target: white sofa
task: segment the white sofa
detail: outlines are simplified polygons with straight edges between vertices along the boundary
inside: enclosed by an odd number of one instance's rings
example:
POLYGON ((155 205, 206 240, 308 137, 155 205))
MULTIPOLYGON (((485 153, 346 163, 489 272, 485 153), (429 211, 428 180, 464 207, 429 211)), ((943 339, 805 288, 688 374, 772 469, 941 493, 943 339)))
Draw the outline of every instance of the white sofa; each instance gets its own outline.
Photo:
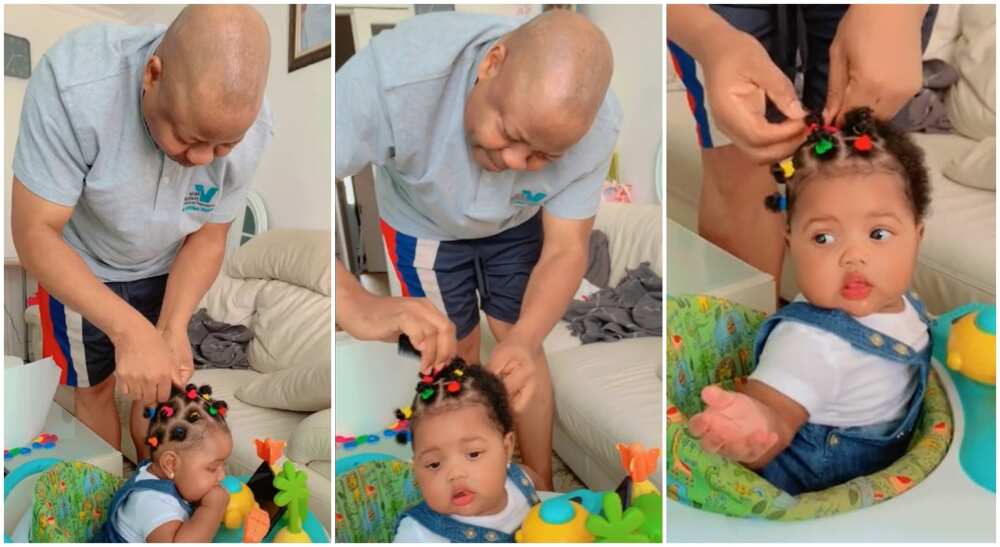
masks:
MULTIPOLYGON (((314 387, 309 394, 295 393, 312 377, 329 377, 331 357, 331 263, 329 231, 271 230, 255 237, 228 258, 222 272, 200 304, 213 319, 251 327, 255 336, 247 347, 251 370, 201 369, 196 371, 191 382, 212 385, 214 397, 225 400, 230 407, 226 417, 233 436, 233 453, 227 461, 228 474, 249 475, 261 464, 252 439, 270 438, 288 441, 283 457, 291 460, 308 475, 309 507, 327 531, 331 530, 330 516, 332 512, 330 452, 331 448, 330 382, 314 387), (283 406, 266 400, 285 397, 295 409, 310 405, 315 412, 292 411, 272 408, 263 405, 283 406), (253 382, 260 382, 255 395, 245 389, 253 382), (286 369, 303 376, 289 379, 286 369), (321 405, 325 390, 325 409, 315 408, 321 405), (237 390, 245 400, 236 397, 237 390)), ((119 394, 115 396, 123 426, 122 453, 134 462, 136 454, 127 426, 130 402, 119 394)), ((26 311, 32 360, 41 352, 38 308, 33 306, 26 311)), ((55 400, 69 412, 73 413, 73 389, 60 387, 55 400)))
MULTIPOLYGON (((949 116, 955 126, 953 134, 913 134, 914 140, 924 148, 931 175, 932 201, 913 283, 932 313, 940 313, 971 301, 995 303, 996 202, 994 189, 986 190, 959 184, 943 173, 954 162, 950 169, 976 162, 971 158, 961 161, 977 146, 990 146, 985 140, 995 137, 995 5, 941 5, 925 58, 941 58, 957 68, 963 78, 950 91, 946 102, 949 116)), ((701 177, 700 152, 695 140, 694 122, 687 104, 684 89, 673 70, 668 69, 667 160, 668 217, 696 231, 701 177)), ((786 255, 781 291, 783 298, 792 299, 797 293, 791 262, 786 255)), ((980 163, 977 183, 995 189, 994 160, 980 163)), ((975 172, 975 166, 964 169, 975 172)))
MULTIPOLYGON (((556 418, 554 426, 554 450, 588 488, 599 490, 612 489, 625 477, 615 443, 642 443, 647 449, 662 446, 664 389, 660 376, 662 357, 662 338, 652 337, 584 345, 568 331, 568 323, 560 321, 543 343, 553 380, 556 404, 556 418)), ((632 269, 647 260, 655 272, 662 276, 663 242, 662 238, 663 208, 657 205, 602 203, 593 228, 608 234, 611 262, 610 286, 615 287, 625 274, 626 268, 632 269)), ((485 363, 495 344, 483 314, 481 322, 483 335, 482 358, 485 363)), ((654 483, 661 485, 662 473, 658 471, 651 477, 654 483)), ((392 294, 399 294, 398 284, 391 280, 392 294)))

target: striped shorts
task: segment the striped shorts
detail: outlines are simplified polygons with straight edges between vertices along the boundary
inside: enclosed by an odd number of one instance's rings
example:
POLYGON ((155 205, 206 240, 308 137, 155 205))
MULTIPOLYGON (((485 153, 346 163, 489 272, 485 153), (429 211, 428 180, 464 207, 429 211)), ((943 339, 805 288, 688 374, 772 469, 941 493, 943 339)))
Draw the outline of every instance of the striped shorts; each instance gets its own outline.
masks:
POLYGON ((384 219, 380 222, 383 239, 393 272, 399 282, 403 296, 426 297, 455 324, 457 338, 461 339, 470 334, 479 323, 479 309, 483 310, 488 316, 512 324, 517 321, 529 277, 540 256, 542 244, 541 212, 524 223, 494 235, 477 239, 442 241, 417 238, 394 229, 384 219))
MULTIPOLYGON (((39 305, 41 321, 42 357, 51 357, 61 369, 60 384, 77 387, 90 387, 98 385, 110 376, 115 370, 115 348, 111 341, 103 332, 81 315, 58 300, 39 285, 38 290, 30 302, 39 305)), ((141 313, 155 326, 158 319, 166 287, 167 274, 156 277, 126 282, 107 282, 106 286, 141 313)))

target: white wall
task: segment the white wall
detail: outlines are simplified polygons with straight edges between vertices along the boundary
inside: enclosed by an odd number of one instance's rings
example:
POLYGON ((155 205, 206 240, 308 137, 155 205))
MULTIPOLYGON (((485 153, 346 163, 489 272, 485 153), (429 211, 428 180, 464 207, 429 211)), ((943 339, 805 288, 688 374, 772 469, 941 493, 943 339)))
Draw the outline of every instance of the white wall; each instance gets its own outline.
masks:
MULTIPOLYGON (((331 215, 331 61, 327 59, 288 74, 287 67, 289 9, 287 5, 258 5, 268 25, 272 42, 272 55, 267 93, 274 120, 274 138, 262 157, 254 181, 254 187, 266 204, 271 228, 297 228, 330 229, 331 215)), ((100 21, 133 24, 169 23, 181 9, 180 5, 156 6, 90 6, 86 7, 9 5, 5 9, 5 31, 31 40, 32 64, 66 32, 78 26, 100 21)), ((5 195, 9 204, 12 159, 18 132, 21 105, 28 80, 5 77, 5 195)), ((5 256, 14 256, 9 229, 5 229, 5 256)), ((9 227, 9 205, 5 209, 5 227, 9 227)))
POLYGON ((633 184, 633 201, 637 203, 657 203, 654 178, 657 147, 662 138, 663 110, 662 58, 666 50, 661 5, 581 5, 578 10, 601 28, 611 44, 615 63, 611 86, 618 97, 623 111, 623 124, 616 148, 619 154, 619 182, 633 184))

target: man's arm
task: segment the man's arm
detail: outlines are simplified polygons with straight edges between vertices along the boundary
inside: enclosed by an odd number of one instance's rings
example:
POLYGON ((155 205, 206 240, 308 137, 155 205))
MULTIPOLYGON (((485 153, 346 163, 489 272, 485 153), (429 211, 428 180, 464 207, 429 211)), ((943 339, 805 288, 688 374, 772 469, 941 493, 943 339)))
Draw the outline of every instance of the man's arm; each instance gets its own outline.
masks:
POLYGON ((179 385, 184 385, 193 373, 193 363, 187 327, 195 308, 218 276, 224 258, 226 238, 230 223, 209 223, 202 226, 199 230, 188 235, 181 247, 170 270, 157 328, 174 352, 177 368, 173 380, 179 385))
POLYGON ((80 313, 109 337, 116 348, 117 373, 122 381, 122 391, 136 399, 151 400, 165 400, 169 394, 169 356, 154 327, 138 311, 116 295, 94 276, 83 260, 63 239, 62 232, 74 209, 44 200, 27 189, 21 181, 14 177, 12 192, 12 216, 11 220, 13 241, 22 265, 46 290, 66 305, 80 313))
POLYGON ((585 273, 588 257, 589 239, 595 217, 581 220, 559 218, 544 210, 542 215, 543 235, 543 245, 539 261, 530 274, 521 308, 521 314, 507 338, 518 340, 533 347, 540 347, 544 339, 564 314, 585 273))

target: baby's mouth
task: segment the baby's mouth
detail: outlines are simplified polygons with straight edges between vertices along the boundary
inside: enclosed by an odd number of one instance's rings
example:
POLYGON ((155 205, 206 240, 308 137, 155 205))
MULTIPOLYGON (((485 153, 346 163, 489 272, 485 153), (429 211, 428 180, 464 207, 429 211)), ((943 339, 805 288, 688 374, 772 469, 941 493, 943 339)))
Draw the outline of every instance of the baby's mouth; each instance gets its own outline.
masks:
POLYGON ((452 492, 452 503, 456 506, 462 507, 471 504, 475 497, 475 494, 470 490, 466 489, 463 489, 452 492))
POLYGON ((841 296, 848 300, 862 300, 868 297, 872 289, 872 285, 863 275, 855 273, 850 273, 845 277, 844 282, 840 291, 841 296))

